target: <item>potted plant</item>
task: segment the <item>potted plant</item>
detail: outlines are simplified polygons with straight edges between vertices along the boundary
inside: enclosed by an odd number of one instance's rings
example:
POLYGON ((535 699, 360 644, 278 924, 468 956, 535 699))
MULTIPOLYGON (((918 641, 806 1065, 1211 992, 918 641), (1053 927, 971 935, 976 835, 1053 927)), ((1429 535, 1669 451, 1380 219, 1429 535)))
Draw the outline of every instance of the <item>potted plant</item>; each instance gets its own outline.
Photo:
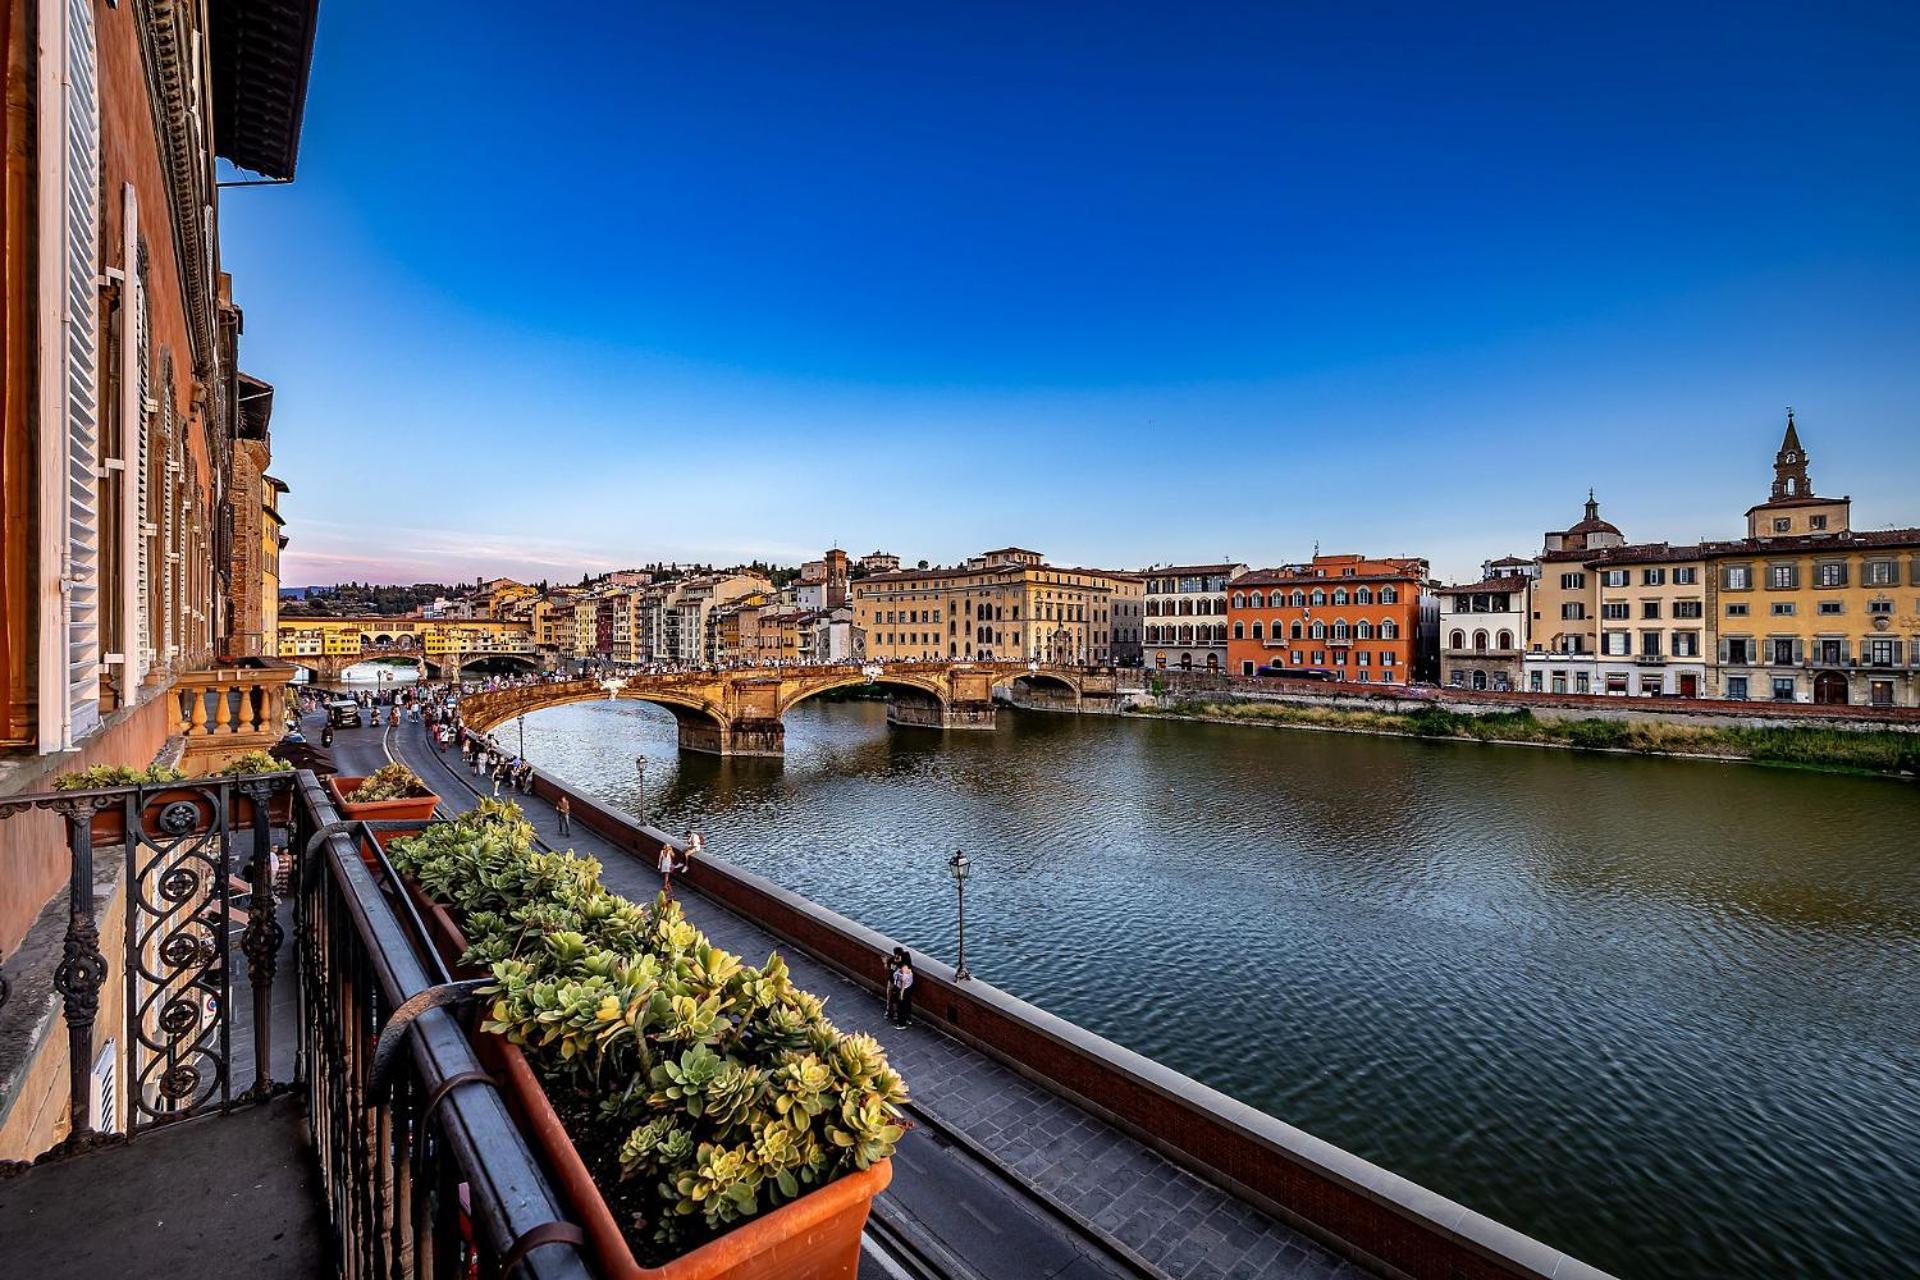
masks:
POLYGON ((369 776, 334 776, 327 780, 343 817, 354 820, 412 822, 415 826, 375 832, 375 840, 385 850, 394 839, 417 831, 431 820, 440 800, 415 773, 402 764, 392 762, 369 776))
MULTIPOLYGON (((218 811, 217 793, 206 789, 182 787, 147 791, 140 799, 139 819, 146 834, 160 839, 202 833, 210 828, 218 811), (178 831, 162 825, 162 819, 176 803, 192 806, 192 810, 172 809, 178 831)), ((61 774, 55 779, 54 788, 59 791, 80 791, 162 784, 182 781, 186 776, 177 769, 157 764, 142 769, 112 765, 98 765, 61 774)), ((97 846, 119 845, 126 841, 126 804, 118 799, 94 811, 91 820, 92 843, 97 846)))
POLYGON ((820 999, 794 986, 778 954, 757 968, 712 945, 665 895, 644 908, 604 889, 594 860, 538 850, 516 805, 483 801, 479 809, 392 845, 393 864, 446 920, 436 925, 437 942, 462 969, 491 975, 481 1051, 500 1073, 517 1116, 587 1232, 601 1271, 630 1280, 853 1280, 870 1200, 887 1185, 906 1089, 875 1039, 841 1032, 825 1017, 820 999))
MULTIPOLYGON (((292 769, 288 763, 262 749, 242 754, 210 776, 239 779, 256 775, 288 772, 292 769)), ((268 803, 270 825, 285 826, 292 822, 293 788, 289 782, 271 793, 268 803)), ((232 827, 238 831, 251 830, 254 818, 254 799, 236 786, 231 792, 230 805, 232 827)))

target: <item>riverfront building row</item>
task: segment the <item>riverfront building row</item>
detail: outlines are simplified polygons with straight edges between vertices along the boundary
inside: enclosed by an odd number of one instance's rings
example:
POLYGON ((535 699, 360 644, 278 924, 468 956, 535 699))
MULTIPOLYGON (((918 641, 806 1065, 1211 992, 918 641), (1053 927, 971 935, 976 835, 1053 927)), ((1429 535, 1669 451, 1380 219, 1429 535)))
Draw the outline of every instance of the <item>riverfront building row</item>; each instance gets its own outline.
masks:
POLYGON ((1538 557, 1489 561, 1483 581, 1438 588, 1441 682, 1460 688, 1555 693, 1693 697, 1899 707, 1920 706, 1920 528, 1853 530, 1850 498, 1816 494, 1806 454, 1790 413, 1768 497, 1747 509, 1745 537, 1688 544, 1634 543, 1604 518, 1590 495, 1583 519, 1564 531, 1549 532, 1538 557))

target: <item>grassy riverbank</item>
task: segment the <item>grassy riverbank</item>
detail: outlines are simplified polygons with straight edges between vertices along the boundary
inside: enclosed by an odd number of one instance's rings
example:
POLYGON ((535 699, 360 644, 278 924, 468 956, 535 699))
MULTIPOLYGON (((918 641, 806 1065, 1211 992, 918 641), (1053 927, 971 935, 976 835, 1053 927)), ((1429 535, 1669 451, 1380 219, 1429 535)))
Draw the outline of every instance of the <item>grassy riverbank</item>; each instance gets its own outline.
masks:
POLYGON ((1140 709, 1138 713, 1158 716, 1492 742, 1522 743, 1647 753, 1730 757, 1802 767, 1890 774, 1920 772, 1920 734, 1879 731, 1845 731, 1817 728, 1753 728, 1692 725, 1678 722, 1632 723, 1604 719, 1538 720, 1527 709, 1478 715, 1429 706, 1412 713, 1345 710, 1271 702, 1195 701, 1140 709))

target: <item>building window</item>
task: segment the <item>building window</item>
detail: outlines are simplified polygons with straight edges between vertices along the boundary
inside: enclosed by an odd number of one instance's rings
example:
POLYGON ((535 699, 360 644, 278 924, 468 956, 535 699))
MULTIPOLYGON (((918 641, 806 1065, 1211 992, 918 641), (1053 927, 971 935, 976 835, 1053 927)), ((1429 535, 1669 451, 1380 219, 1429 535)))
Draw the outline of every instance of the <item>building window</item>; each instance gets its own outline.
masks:
POLYGON ((1370 588, 1363 586, 1354 591, 1354 603, 1364 605, 1372 603, 1373 596, 1370 588))
POLYGON ((1244 623, 1237 621, 1233 624, 1233 639, 1240 640, 1245 638, 1245 628, 1244 623))
POLYGON ((1749 615, 1749 604, 1743 603, 1728 603, 1726 611, 1728 617, 1745 617, 1749 615))
POLYGON ((1724 569, 1723 588, 1730 590, 1747 590, 1752 588, 1752 571, 1750 566, 1742 565, 1731 565, 1724 569))
POLYGON ((1792 677, 1774 677, 1772 683, 1772 696, 1775 701, 1794 701, 1796 688, 1796 680, 1792 677))
POLYGON ((1630 615, 1630 605, 1626 601, 1603 603, 1601 609, 1601 617, 1606 620, 1626 620, 1630 615))
POLYGON ((1661 605, 1659 601, 1643 601, 1642 619, 1657 619, 1661 617, 1661 605))
POLYGON ((1602 653, 1611 656, 1627 656, 1630 652, 1631 636, 1627 631, 1611 630, 1602 633, 1602 653))
POLYGON ((1255 673, 1255 665, 1253 661, 1249 660, 1243 660, 1241 666, 1241 674, 1244 676, 1253 676, 1255 673))
POLYGON ((1891 639, 1875 638, 1868 641, 1866 658, 1871 665, 1883 667, 1896 665, 1898 658, 1898 642, 1891 639))
POLYGON ((1749 688, 1747 676, 1734 676, 1727 678, 1725 696, 1730 700, 1747 700, 1749 696, 1749 688))
POLYGON ((1673 632, 1673 653, 1674 657, 1694 658, 1700 656, 1699 633, 1691 631, 1673 632))
POLYGON ((1602 572, 1602 585, 1610 587, 1623 587, 1628 585, 1630 578, 1630 571, 1623 569, 1610 569, 1602 572))
POLYGON ((1397 603, 1397 592, 1395 588, 1391 586, 1385 586, 1380 591, 1380 603, 1385 604, 1392 604, 1397 603))
POLYGON ((1535 670, 1529 673, 1529 691, 1537 693, 1541 692, 1543 688, 1543 677, 1541 671, 1535 670))
POLYGON ((1774 602, 1771 606, 1771 616, 1793 616, 1797 610, 1794 602, 1788 601, 1786 602, 1774 602))
POLYGON ((1887 616, 1893 614, 1893 602, 1889 599, 1881 599, 1871 600, 1868 604, 1868 614, 1875 616, 1887 616))
POLYGON ((1561 616, 1563 620, 1584 620, 1586 616, 1585 604, 1581 602, 1568 602, 1561 605, 1561 616))
POLYGON ((1673 617, 1677 619, 1697 619, 1703 617, 1703 604, 1699 601, 1675 601, 1673 608, 1673 617))
POLYGON ((1672 581, 1677 585, 1691 585, 1697 581, 1697 569, 1693 567, 1675 567, 1672 572, 1672 581))
POLYGON ((1796 642, 1790 639, 1774 639, 1772 643, 1772 664, 1777 665, 1793 665, 1796 660, 1795 655, 1796 642))
POLYGON ((1560 580, 1561 588, 1565 590, 1583 589, 1586 585, 1586 576, 1584 572, 1562 573, 1560 580))
POLYGON ((1822 600, 1817 603, 1817 613, 1823 616, 1835 616, 1843 613, 1843 602, 1839 600, 1822 600))
POLYGON ((1608 694, 1624 694, 1628 692, 1628 679, 1625 673, 1609 673, 1606 677, 1605 689, 1608 694))
POLYGON ((1463 630, 1455 629, 1449 634, 1449 648, 1456 650, 1461 650, 1465 648, 1465 639, 1463 630))
POLYGON ((1665 583, 1666 574, 1664 569, 1656 568, 1645 568, 1642 575, 1642 584, 1650 586, 1655 585, 1661 585, 1665 583))
POLYGON ((1251 638, 1255 640, 1259 640, 1263 639, 1263 624, 1256 620, 1251 624, 1251 638))
POLYGON ((1896 564, 1891 561, 1873 561, 1866 564, 1863 569, 1863 585, 1872 586, 1891 586, 1897 584, 1896 564))
POLYGON ((1798 585, 1798 575, 1797 566, 1790 564, 1777 564, 1768 567, 1768 588, 1774 590, 1785 590, 1796 589, 1798 585))
POLYGON ((1752 642, 1747 638, 1729 638, 1724 641, 1726 655, 1725 662, 1734 665, 1744 665, 1753 662, 1752 642))
POLYGON ((1838 587, 1846 585, 1847 578, 1845 562, 1822 562, 1815 567, 1815 585, 1819 587, 1838 587))

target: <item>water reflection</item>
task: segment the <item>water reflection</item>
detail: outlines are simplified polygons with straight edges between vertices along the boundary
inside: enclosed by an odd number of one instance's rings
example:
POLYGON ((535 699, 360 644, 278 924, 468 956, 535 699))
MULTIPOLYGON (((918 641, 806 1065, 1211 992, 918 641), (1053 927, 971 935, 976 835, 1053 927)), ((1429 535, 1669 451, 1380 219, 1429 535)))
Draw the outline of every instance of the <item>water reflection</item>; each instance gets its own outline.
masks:
POLYGON ((955 930, 944 858, 964 847, 978 867, 969 887, 969 960, 982 977, 1604 1267, 1628 1276, 1893 1276, 1919 1253, 1920 1119, 1920 793, 1905 784, 1758 768, 1207 725, 1005 713, 996 733, 890 731, 879 703, 807 704, 788 716, 786 761, 680 756, 670 714, 635 703, 586 703, 528 717, 529 753, 607 801, 637 811, 636 753, 648 756, 649 810, 670 829, 700 824, 713 850, 923 950, 951 957, 955 930))

